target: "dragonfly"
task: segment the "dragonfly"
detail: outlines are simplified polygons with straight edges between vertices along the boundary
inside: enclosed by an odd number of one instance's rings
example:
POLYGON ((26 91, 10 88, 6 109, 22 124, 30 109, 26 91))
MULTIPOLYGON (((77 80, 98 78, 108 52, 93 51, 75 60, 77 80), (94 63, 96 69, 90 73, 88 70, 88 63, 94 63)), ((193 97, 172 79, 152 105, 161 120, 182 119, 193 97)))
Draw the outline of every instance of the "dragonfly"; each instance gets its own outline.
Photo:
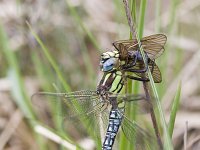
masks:
POLYGON ((101 56, 101 63, 100 61, 101 70, 105 72, 111 72, 115 70, 118 70, 128 72, 132 72, 137 76, 133 76, 129 75, 128 78, 140 81, 149 81, 149 80, 148 76, 143 74, 147 71, 147 67, 149 67, 153 77, 155 83, 159 83, 163 80, 162 79, 161 73, 159 67, 156 65, 155 60, 157 58, 164 52, 164 46, 167 40, 167 37, 163 34, 155 34, 143 38, 140 40, 142 48, 143 48, 145 56, 144 62, 140 51, 140 44, 137 39, 127 40, 123 40, 115 41, 113 44, 116 50, 104 52, 101 56))
POLYGON ((157 144, 152 144, 156 141, 154 136, 148 133, 141 127, 135 122, 129 120, 125 113, 126 107, 125 103, 133 103, 137 104, 143 103, 148 106, 148 102, 145 100, 145 96, 141 95, 125 94, 120 94, 120 93, 124 87, 124 79, 120 71, 113 71, 115 72, 104 73, 102 78, 98 85, 96 90, 86 90, 78 91, 67 93, 61 93, 41 92, 35 93, 32 98, 33 104, 40 105, 36 99, 40 101, 44 100, 44 97, 48 97, 46 100, 54 107, 59 104, 60 108, 59 109, 61 113, 59 113, 63 119, 63 128, 68 129, 79 128, 79 132, 84 131, 91 133, 93 137, 99 139, 101 133, 102 125, 103 123, 103 129, 107 127, 106 133, 102 133, 105 137, 102 143, 102 150, 108 150, 112 149, 116 136, 120 127, 129 141, 133 142, 133 139, 136 139, 136 145, 138 148, 145 149, 145 146, 151 147, 152 145, 154 146, 157 144), (68 125, 72 123, 74 124, 71 127, 68 125), (145 145, 147 141, 151 144, 145 145))

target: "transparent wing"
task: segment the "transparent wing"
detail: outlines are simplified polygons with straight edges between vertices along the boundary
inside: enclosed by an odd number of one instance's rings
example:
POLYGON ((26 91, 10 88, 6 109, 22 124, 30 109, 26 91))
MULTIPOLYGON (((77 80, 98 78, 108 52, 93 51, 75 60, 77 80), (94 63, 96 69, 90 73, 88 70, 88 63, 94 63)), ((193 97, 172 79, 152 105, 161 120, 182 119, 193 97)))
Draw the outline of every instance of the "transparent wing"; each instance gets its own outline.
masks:
POLYGON ((140 94, 134 95, 136 94, 127 94, 123 95, 118 95, 118 98, 117 99, 119 104, 125 102, 125 107, 124 105, 125 109, 126 109, 126 108, 131 106, 132 107, 137 108, 137 114, 145 114, 150 113, 150 111, 152 107, 152 105, 155 109, 156 107, 156 105, 155 105, 153 100, 153 106, 152 104, 149 103, 146 98, 145 95, 140 94))
POLYGON ((138 103, 142 101, 145 101, 146 99, 145 95, 141 94, 112 94, 112 97, 116 97, 118 102, 118 103, 125 102, 123 101, 128 102, 134 102, 138 103))
MULTIPOLYGON (((154 61, 150 60, 148 63, 149 68, 152 74, 153 79, 155 83, 159 83, 162 82, 162 76, 159 68, 154 61)), ((138 62, 137 62, 135 66, 132 67, 135 69, 140 69, 145 67, 144 63, 138 62)), ((133 73, 142 78, 150 79, 149 78, 147 74, 147 72, 145 78, 143 73, 137 73, 135 72, 133 73)))
POLYGON ((91 135, 96 138, 100 139, 100 126, 104 132, 105 125, 107 127, 108 118, 105 106, 104 108, 104 103, 100 102, 99 98, 95 91, 86 90, 84 91, 79 91, 68 93, 59 93, 41 92, 37 93, 32 96, 32 102, 37 113, 42 123, 44 123, 49 126, 53 128, 58 127, 54 124, 58 124, 59 128, 61 127, 67 133, 74 139, 77 140, 88 135, 91 135))
MULTIPOLYGON (((144 50, 147 54, 150 59, 155 59, 161 55, 164 51, 164 46, 167 40, 167 37, 163 34, 154 34, 156 35, 151 35, 143 38, 141 39, 141 43, 143 47, 144 50)), ((127 51, 135 51, 139 49, 139 45, 137 40, 135 39, 131 40, 120 40, 113 43, 114 47, 123 55, 123 54, 127 54, 126 50, 127 51)))
POLYGON ((131 39, 133 40, 119 40, 114 42, 113 45, 118 51, 125 51, 126 49, 126 51, 130 48, 132 48, 132 50, 137 50, 138 46, 137 48, 138 44, 138 43, 136 39, 131 39))
POLYGON ((156 35, 152 35, 142 38, 141 42, 143 47, 144 51, 146 51, 149 57, 149 58, 154 59, 155 59, 161 55, 164 51, 164 46, 167 40, 167 37, 163 34, 154 34, 156 35))
POLYGON ((121 127, 124 134, 129 141, 134 144, 137 149, 142 149, 140 150, 149 149, 157 149, 157 145, 155 136, 146 131, 137 124, 136 122, 132 121, 130 121, 120 110, 120 113, 124 116, 121 127))
MULTIPOLYGON (((114 93, 109 97, 115 98, 117 99, 117 103, 119 108, 121 107, 125 107, 125 108, 129 107, 130 104, 133 107, 137 107, 137 114, 146 114, 150 112, 152 105, 152 104, 149 103, 146 98, 144 94, 114 94, 114 93)), ((157 108, 155 104, 154 105, 154 101, 153 100, 153 107, 157 108)))
POLYGON ((139 46, 137 40, 135 39, 131 39, 133 40, 123 40, 115 41, 113 44, 114 47, 119 51, 120 55, 120 56, 122 59, 126 59, 127 55, 128 57, 128 52, 129 50, 133 51, 137 51, 139 47, 137 46, 139 46))
MULTIPOLYGON (((159 68, 153 60, 149 59, 148 62, 148 66, 150 70, 153 77, 155 83, 159 83, 162 82, 162 76, 159 68)), ((131 68, 128 69, 132 70, 130 69, 137 70, 141 70, 145 69, 146 66, 145 66, 143 61, 137 61, 135 65, 131 68)), ((144 73, 140 73, 133 71, 131 72, 135 74, 138 76, 144 79, 149 79, 147 73, 146 74, 144 77, 144 73)), ((126 70, 124 71, 128 71, 130 70, 126 70)))
POLYGON ((108 110, 106 109, 102 110, 100 109, 96 109, 96 111, 86 114, 81 114, 76 116, 68 117, 65 118, 62 124, 62 127, 66 133, 70 133, 71 138, 77 140, 84 137, 89 136, 95 140, 96 144, 100 144, 99 146, 101 146, 101 140, 104 137, 108 123, 109 118, 108 117, 108 110), (80 138, 77 138, 77 134, 78 136, 80 138), (81 136, 80 134, 81 132, 81 136))
POLYGON ((72 109, 70 110, 74 112, 70 115, 73 115, 80 114, 92 111, 94 108, 94 106, 98 105, 99 101, 99 98, 95 91, 88 90, 84 90, 82 91, 78 91, 67 93, 59 93, 43 92, 39 92, 34 94, 31 99, 33 104, 36 106, 37 106, 41 107, 40 103, 45 102, 43 103, 48 103, 54 107, 56 107, 59 103, 62 107, 62 109, 61 113, 58 113, 61 115, 66 116, 67 110, 72 109))

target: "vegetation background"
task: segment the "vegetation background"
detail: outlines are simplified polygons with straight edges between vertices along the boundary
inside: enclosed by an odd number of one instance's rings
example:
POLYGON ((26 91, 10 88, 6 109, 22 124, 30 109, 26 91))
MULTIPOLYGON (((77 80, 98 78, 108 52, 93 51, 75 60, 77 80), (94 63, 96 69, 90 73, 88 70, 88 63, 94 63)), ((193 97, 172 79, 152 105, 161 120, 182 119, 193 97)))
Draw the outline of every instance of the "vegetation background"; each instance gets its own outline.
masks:
MULTIPOLYGON (((32 94, 38 91, 55 91, 54 83, 62 91, 74 91, 84 89, 96 89, 96 86, 101 76, 99 69, 99 57, 101 53, 109 49, 113 49, 111 43, 120 39, 128 39, 130 35, 124 8, 122 1, 118 0, 112 1, 100 0, 59 0, 55 1, 51 0, 18 0, 14 1, 8 0, 2 0, 0 3, 0 100, 0 149, 10 150, 45 149, 55 149, 60 147, 55 143, 40 136, 34 132, 33 123, 26 119, 28 116, 34 118, 35 114, 30 101, 32 94), (33 36, 35 32, 38 36, 33 36)), ((168 122, 172 103, 180 82, 181 82, 181 95, 179 108, 175 120, 175 125, 173 133, 173 142, 175 149, 183 149, 184 137, 187 133, 187 143, 188 149, 199 149, 200 134, 200 121, 199 117, 200 109, 200 68, 200 39, 200 1, 198 0, 158 0, 154 1, 150 0, 146 3, 143 37, 157 33, 164 33, 168 38, 164 54, 156 61, 161 70, 164 81, 156 86, 163 106, 167 122, 168 122)), ((140 1, 136 1, 137 20, 140 14, 140 1)), ((81 140, 85 145, 94 146, 90 140, 86 138, 81 140)), ((59 137, 64 136, 59 132, 59 137)), ((52 111, 53 114, 57 113, 52 111)))

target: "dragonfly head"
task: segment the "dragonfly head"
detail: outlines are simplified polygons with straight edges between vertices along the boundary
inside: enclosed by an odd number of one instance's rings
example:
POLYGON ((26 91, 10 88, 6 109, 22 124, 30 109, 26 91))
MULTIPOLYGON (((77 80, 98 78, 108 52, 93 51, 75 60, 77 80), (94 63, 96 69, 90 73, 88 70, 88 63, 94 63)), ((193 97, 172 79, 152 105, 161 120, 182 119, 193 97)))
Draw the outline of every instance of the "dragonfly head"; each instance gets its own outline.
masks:
POLYGON ((118 51, 108 51, 110 52, 106 52, 101 55, 100 66, 100 67, 103 72, 110 72, 117 68, 119 63, 119 55, 118 51))

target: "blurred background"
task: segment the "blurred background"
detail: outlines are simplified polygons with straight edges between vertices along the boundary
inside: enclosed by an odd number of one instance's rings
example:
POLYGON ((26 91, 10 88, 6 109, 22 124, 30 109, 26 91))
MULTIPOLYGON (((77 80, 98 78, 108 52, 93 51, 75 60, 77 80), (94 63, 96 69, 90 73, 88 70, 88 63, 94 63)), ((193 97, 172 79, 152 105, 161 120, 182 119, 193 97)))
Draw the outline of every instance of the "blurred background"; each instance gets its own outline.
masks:
MULTIPOLYGON (((129 29, 122 1, 118 0, 113 1, 101 0, 59 0, 55 1, 51 0, 1 0, 0 3, 0 92, 0 149, 9 150, 44 149, 50 148, 55 149, 59 147, 50 140, 46 140, 34 132, 32 126, 26 118, 36 116, 30 100, 32 94, 39 91, 50 91, 55 92, 54 84, 62 91, 74 91, 84 89, 95 89, 101 76, 99 68, 100 53, 112 49, 112 42, 121 39, 129 39, 129 29), (33 34, 36 33, 41 42, 39 45, 33 34), (32 27, 30 28, 27 23, 32 27)), ((168 122, 171 105, 179 84, 181 83, 181 96, 179 110, 176 117, 173 141, 176 149, 183 149, 183 138, 186 132, 188 138, 187 143, 188 149, 200 149, 200 131, 200 56, 200 0, 170 0, 158 1, 148 0, 147 4, 143 36, 159 33, 165 34, 168 38, 164 54, 156 61, 162 72, 163 82, 156 85, 163 107, 168 122)), ((137 12, 139 16, 140 1, 137 1, 137 12)))

